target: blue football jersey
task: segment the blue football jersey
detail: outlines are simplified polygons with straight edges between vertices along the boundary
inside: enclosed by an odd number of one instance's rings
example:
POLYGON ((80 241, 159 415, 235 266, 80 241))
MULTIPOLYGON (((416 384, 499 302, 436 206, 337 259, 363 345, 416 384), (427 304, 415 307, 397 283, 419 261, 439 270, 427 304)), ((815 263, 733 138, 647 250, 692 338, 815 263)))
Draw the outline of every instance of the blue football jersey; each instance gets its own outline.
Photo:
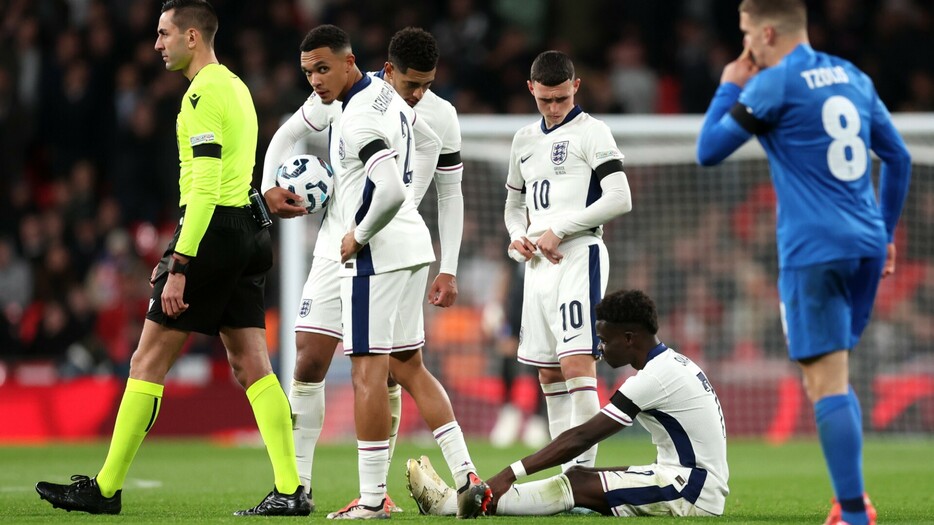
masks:
MULTIPOLYGON (((733 127, 733 136, 744 131, 755 134, 767 153, 777 197, 777 239, 781 267, 810 265, 847 258, 884 256, 886 243, 891 242, 907 188, 910 166, 903 141, 892 125, 889 112, 879 98, 869 77, 845 60, 815 50, 803 43, 775 66, 762 70, 750 80, 738 96, 738 102, 722 120, 733 127), (883 207, 877 201, 872 182, 870 149, 899 167, 894 178, 896 193, 889 196, 883 180, 883 207)), ((734 84, 722 85, 718 95, 739 89, 734 84)), ((710 126, 707 122, 699 144, 699 155, 703 160, 703 135, 710 126)))

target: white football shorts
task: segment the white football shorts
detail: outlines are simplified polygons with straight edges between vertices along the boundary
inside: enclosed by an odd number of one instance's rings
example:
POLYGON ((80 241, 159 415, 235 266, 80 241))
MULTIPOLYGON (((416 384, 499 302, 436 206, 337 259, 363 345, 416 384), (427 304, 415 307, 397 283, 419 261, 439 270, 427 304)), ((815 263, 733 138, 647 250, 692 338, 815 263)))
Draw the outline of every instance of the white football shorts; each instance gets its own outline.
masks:
POLYGON ((368 276, 346 276, 340 278, 341 298, 344 330, 343 335, 344 355, 384 354, 414 350, 424 346, 424 306, 429 264, 419 266, 368 276))
MULTIPOLYGON (((616 516, 717 516, 700 508, 683 497, 679 494, 690 481, 690 468, 676 468, 654 464, 642 466, 631 466, 625 471, 599 471, 601 482, 611 512, 616 516)), ((687 492, 698 493, 689 488, 687 492)))
POLYGON ((340 264, 336 261, 314 256, 311 268, 303 288, 301 300, 295 322, 295 331, 318 333, 339 339, 342 337, 340 289, 340 280, 338 276, 340 264))
POLYGON ((587 239, 594 242, 576 244, 566 250, 559 249, 565 256, 557 266, 541 256, 534 256, 527 264, 524 283, 522 317, 519 339, 518 360, 523 363, 538 367, 559 367, 561 358, 573 355, 598 355, 598 339, 595 332, 594 309, 603 296, 607 287, 609 264, 607 248, 600 239, 587 239))

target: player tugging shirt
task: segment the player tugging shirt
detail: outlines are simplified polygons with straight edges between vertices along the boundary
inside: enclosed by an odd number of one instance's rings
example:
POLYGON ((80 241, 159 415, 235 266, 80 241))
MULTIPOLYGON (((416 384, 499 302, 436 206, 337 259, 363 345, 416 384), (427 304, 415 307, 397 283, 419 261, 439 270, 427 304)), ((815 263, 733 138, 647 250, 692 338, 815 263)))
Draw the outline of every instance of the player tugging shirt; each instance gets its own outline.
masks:
POLYGON ((197 257, 200 242, 211 220, 215 206, 241 207, 249 204, 248 192, 251 183, 258 131, 257 116, 247 86, 223 65, 209 64, 199 71, 191 83, 182 101, 176 127, 180 164, 180 206, 185 207, 185 214, 175 252, 190 257, 197 257))

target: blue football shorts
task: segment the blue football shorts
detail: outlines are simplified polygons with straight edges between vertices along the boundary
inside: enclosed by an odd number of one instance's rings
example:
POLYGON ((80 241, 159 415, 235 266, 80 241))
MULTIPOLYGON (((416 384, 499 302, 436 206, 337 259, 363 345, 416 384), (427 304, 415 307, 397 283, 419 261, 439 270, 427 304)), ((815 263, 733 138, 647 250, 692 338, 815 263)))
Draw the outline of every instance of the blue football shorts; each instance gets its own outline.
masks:
POLYGON ((781 269, 778 281, 781 304, 782 323, 791 360, 797 361, 815 357, 839 350, 854 348, 869 321, 886 257, 867 257, 842 260, 802 267, 781 269))

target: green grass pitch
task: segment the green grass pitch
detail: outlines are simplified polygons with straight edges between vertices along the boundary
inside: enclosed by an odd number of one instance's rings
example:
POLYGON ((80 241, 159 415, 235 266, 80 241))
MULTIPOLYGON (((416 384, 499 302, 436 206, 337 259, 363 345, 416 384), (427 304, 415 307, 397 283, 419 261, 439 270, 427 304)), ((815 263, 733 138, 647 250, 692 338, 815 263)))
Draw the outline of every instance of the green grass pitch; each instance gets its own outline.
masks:
MULTIPOLYGON (((269 521, 263 518, 235 518, 230 512, 256 504, 272 487, 272 474, 263 448, 218 446, 204 441, 153 441, 145 442, 132 468, 124 492, 121 516, 95 516, 61 511, 40 500, 33 487, 37 480, 64 482, 74 473, 95 474, 103 461, 107 444, 64 444, 0 448, 0 523, 242 523, 246 521, 269 521)), ((818 445, 815 441, 794 442, 778 447, 755 441, 732 440, 729 445, 730 492, 724 517, 715 520, 717 524, 763 523, 774 524, 822 523, 829 506, 831 491, 818 445)), ((934 524, 934 440, 926 439, 867 439, 864 456, 867 487, 879 511, 879 523, 934 524)), ((324 521, 327 513, 344 505, 357 493, 356 454, 354 446, 321 445, 316 455, 314 496, 318 509, 310 518, 274 518, 275 522, 324 521)), ((454 518, 420 516, 405 488, 404 459, 426 453, 444 478, 449 475, 437 447, 431 442, 406 441, 399 444, 389 476, 389 493, 406 512, 392 515, 392 520, 410 523, 433 523, 454 518)), ((637 439, 615 438, 601 444, 598 460, 600 465, 650 464, 655 451, 644 434, 637 439)), ((472 455, 483 475, 489 476, 531 450, 520 447, 499 451, 480 441, 470 441, 472 455)), ((565 515, 549 517, 494 517, 480 520, 507 523, 525 522, 539 524, 607 522, 612 517, 565 515)), ((653 525, 710 521, 703 518, 643 518, 653 525)))

